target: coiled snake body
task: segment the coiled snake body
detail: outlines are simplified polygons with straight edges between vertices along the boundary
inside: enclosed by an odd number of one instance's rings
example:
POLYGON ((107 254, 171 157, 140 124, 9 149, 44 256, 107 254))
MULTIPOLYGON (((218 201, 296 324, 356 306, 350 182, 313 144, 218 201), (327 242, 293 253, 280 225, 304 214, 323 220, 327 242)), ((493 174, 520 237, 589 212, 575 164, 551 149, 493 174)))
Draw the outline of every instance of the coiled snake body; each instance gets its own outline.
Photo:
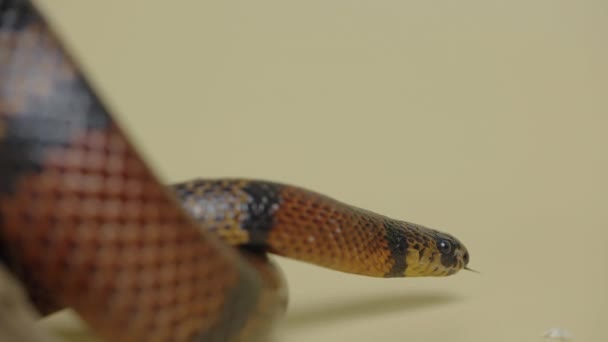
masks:
POLYGON ((28 1, 0 0, 0 259, 22 281, 32 301, 43 314, 65 307, 72 307, 103 339, 121 341, 216 341, 253 340, 263 337, 286 306, 285 286, 280 273, 264 254, 270 252, 345 272, 378 277, 443 276, 453 274, 467 265, 469 257, 466 249, 455 237, 429 228, 393 219, 345 204, 320 194, 289 185, 256 180, 232 179, 195 180, 166 187, 162 185, 134 148, 37 9, 28 1))

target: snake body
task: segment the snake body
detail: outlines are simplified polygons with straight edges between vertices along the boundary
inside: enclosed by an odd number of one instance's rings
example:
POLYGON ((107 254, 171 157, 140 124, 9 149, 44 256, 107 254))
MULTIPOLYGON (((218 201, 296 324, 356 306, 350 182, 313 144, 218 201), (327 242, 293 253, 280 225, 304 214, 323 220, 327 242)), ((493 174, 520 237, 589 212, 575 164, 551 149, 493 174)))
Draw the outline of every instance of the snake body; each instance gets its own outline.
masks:
POLYGON ((270 252, 344 272, 378 277, 448 276, 468 265, 469 255, 463 244, 451 235, 412 223, 396 220, 352 206, 304 188, 261 180, 233 179, 197 179, 166 186, 161 183, 130 142, 128 136, 117 123, 37 8, 26 0, 0 0, 0 259, 22 283, 36 307, 44 314, 65 307, 72 307, 103 339, 121 341, 250 341, 264 338, 286 306, 285 283, 279 270, 266 255, 270 252))

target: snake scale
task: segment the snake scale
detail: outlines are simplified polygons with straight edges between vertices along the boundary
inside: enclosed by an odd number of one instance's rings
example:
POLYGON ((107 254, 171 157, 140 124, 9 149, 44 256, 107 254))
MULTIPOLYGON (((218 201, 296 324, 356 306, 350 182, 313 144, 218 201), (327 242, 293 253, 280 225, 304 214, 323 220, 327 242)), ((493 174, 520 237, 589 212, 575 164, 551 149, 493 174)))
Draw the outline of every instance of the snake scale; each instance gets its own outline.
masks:
POLYGON ((287 299, 285 282, 280 271, 267 256, 269 252, 344 272, 379 277, 447 276, 467 267, 469 255, 463 244, 451 235, 415 224, 396 220, 340 202, 324 195, 298 187, 269 181, 240 179, 197 179, 167 186, 162 184, 130 142, 127 134, 117 123, 35 4, 24 0, 0 0, 0 259, 22 283, 35 307, 44 315, 65 307, 72 307, 104 340, 125 341, 249 341, 263 339, 286 308, 287 299))

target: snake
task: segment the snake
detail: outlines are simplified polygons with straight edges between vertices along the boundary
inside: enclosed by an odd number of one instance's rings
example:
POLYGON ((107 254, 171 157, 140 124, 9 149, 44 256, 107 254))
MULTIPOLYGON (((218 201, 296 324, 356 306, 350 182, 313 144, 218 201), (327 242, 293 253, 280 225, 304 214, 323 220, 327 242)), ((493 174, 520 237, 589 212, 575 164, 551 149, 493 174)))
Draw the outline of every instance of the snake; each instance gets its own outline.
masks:
POLYGON ((42 316, 64 308, 72 308, 103 340, 120 341, 264 341, 288 308, 286 279, 270 253, 342 272, 380 278, 448 276, 468 267, 469 253, 463 243, 448 233, 365 210, 303 187, 259 179, 231 178, 197 178, 166 185, 143 157, 52 26, 34 2, 23 0, 0 0, 0 261, 22 285, 29 300, 42 316))

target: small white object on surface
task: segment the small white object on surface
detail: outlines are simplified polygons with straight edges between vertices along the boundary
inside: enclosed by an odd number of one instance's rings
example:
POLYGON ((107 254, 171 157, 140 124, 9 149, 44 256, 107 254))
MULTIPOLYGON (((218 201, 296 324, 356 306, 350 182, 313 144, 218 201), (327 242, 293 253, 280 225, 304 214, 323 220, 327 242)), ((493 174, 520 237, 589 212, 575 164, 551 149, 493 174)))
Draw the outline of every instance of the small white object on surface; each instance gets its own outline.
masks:
POLYGON ((570 341, 572 338, 572 334, 566 330, 561 328, 551 328, 545 332, 543 336, 544 337, 548 339, 554 339, 562 341, 570 341))

